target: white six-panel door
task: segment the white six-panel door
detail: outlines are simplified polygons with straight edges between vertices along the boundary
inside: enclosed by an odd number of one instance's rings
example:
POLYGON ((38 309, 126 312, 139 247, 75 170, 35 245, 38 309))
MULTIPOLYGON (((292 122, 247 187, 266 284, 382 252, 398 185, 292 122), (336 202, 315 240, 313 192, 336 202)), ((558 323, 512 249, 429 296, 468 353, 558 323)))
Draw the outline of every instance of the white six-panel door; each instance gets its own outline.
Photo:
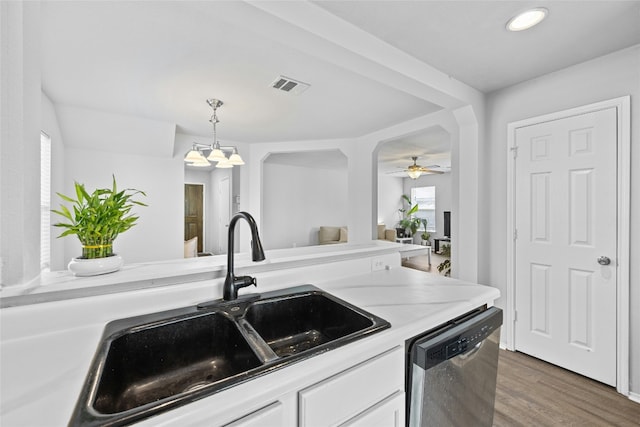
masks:
POLYGON ((517 236, 515 242, 515 349, 611 385, 616 385, 616 287, 617 151, 617 113, 615 107, 603 110, 519 128, 515 135, 516 152, 515 169, 515 225, 517 236))

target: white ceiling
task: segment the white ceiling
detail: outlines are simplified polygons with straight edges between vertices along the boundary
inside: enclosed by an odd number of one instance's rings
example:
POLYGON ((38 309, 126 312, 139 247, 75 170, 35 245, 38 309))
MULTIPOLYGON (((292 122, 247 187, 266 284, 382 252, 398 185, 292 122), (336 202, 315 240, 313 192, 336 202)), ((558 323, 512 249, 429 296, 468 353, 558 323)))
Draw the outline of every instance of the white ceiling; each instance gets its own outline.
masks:
MULTIPOLYGON (((306 4, 300 2, 184 1, 43 1, 41 9, 43 90, 56 105, 87 108, 176 124, 178 132, 203 136, 211 135, 207 98, 220 98, 225 104, 218 110, 220 141, 262 142, 356 137, 436 111, 444 105, 442 101, 424 96, 428 91, 406 89, 406 77, 387 69, 375 76, 364 59, 347 48, 321 39, 319 32, 265 10, 270 7, 297 11, 306 4), (280 74, 312 84, 310 89, 298 96, 280 92, 268 86, 280 74)), ((337 29, 352 24, 378 38, 381 47, 390 45, 481 91, 491 91, 601 55, 640 43, 640 1, 476 1, 321 1, 302 10, 324 24, 331 18, 337 29), (529 6, 542 4, 550 10, 549 18, 538 27, 523 33, 508 33, 503 26, 515 12, 529 6)), ((439 164, 441 160, 431 158, 441 150, 428 150, 422 141, 396 141, 393 155, 409 165, 411 155, 420 155, 420 165, 439 164)))
POLYGON ((205 102, 207 98, 219 98, 225 103, 218 111, 220 140, 255 142, 355 137, 440 109, 433 104, 361 76, 276 41, 258 30, 254 32, 227 22, 226 18, 242 13, 237 2, 101 2, 72 1, 45 3, 42 8, 43 26, 43 88, 55 103, 103 110, 176 123, 179 132, 198 135, 209 135, 211 110, 205 102), (298 96, 275 90, 269 86, 280 74, 309 83, 310 89, 298 96))
POLYGON ((455 78, 483 92, 493 91, 640 43, 640 2, 625 0, 586 1, 582 0, 560 1, 555 0, 485 1, 320 1, 315 4, 455 78), (543 6, 550 10, 547 19, 529 31, 509 32, 505 27, 508 20, 524 9, 543 6))

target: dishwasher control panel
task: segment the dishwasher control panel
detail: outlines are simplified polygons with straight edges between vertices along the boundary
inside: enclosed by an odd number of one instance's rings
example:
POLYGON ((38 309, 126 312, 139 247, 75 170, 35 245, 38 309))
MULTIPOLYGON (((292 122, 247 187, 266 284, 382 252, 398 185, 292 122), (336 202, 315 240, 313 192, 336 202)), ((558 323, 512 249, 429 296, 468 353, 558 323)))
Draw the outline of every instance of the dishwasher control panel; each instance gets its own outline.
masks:
POLYGON ((427 369, 451 358, 471 350, 502 325, 502 311, 495 307, 455 320, 425 334, 420 339, 416 340, 412 350, 416 353, 414 359, 423 369, 427 369), (471 316, 474 321, 469 321, 471 316))
POLYGON ((446 350, 445 359, 448 359, 457 355, 465 352, 469 349, 474 347, 488 336, 499 326, 491 325, 483 325, 475 330, 467 331, 446 345, 446 350))

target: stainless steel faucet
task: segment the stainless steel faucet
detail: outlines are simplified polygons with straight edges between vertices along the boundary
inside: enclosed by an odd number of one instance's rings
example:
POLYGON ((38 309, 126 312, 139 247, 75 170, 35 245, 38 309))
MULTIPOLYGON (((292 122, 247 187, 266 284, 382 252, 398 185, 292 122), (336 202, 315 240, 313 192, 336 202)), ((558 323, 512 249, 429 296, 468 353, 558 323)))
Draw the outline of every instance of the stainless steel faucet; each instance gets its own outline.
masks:
POLYGON ((223 300, 228 301, 237 299, 238 293, 238 289, 252 285, 257 286, 256 278, 248 276, 240 276, 236 277, 234 273, 234 232, 237 221, 241 218, 245 219, 250 226, 252 238, 251 242, 252 258, 253 262, 265 260, 264 251, 260 240, 256 223, 253 217, 248 212, 239 212, 232 217, 229 226, 228 234, 227 259, 227 273, 223 288, 223 300))

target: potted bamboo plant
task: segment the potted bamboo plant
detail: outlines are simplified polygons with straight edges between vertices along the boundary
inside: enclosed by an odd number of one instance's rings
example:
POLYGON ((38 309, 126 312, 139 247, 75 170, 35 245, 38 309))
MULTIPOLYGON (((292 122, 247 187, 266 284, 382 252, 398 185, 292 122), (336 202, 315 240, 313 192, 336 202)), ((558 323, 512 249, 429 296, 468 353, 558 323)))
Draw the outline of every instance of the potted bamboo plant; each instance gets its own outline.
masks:
POLYGON ((147 196, 143 191, 133 189, 117 190, 115 176, 113 176, 112 187, 95 189, 90 195, 83 184, 75 182, 75 198, 58 193, 59 197, 65 201, 73 204, 71 209, 61 203, 59 210, 51 210, 66 219, 66 222, 55 223, 54 226, 66 229, 58 237, 76 235, 82 244, 82 257, 73 258, 68 267, 76 276, 88 276, 107 273, 118 270, 122 265, 123 261, 121 257, 113 253, 113 243, 117 236, 134 226, 139 217, 130 212, 134 205, 147 206, 134 198, 139 195, 147 196))

